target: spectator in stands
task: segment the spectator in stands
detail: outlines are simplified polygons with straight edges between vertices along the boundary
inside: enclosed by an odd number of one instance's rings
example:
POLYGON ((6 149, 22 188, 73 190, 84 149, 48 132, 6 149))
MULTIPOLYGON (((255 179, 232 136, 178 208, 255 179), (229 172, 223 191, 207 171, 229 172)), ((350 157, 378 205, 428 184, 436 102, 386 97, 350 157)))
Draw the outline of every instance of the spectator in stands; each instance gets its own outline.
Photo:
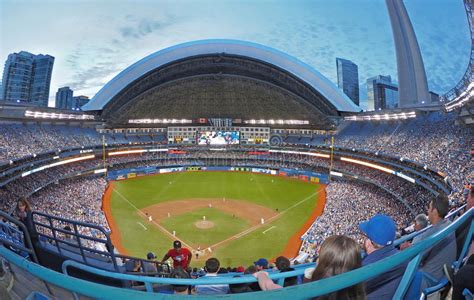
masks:
MULTIPOLYGON (((364 266, 376 262, 399 252, 393 245, 396 235, 396 226, 393 220, 388 216, 381 214, 377 214, 367 221, 360 224, 359 227, 366 237, 364 242, 364 246, 367 256, 363 259, 362 264, 364 266)), ((376 277, 371 279, 366 282, 366 290, 368 299, 385 299, 392 298, 401 280, 406 268, 406 264, 402 264, 376 277)))
POLYGON ((268 269, 268 260, 264 258, 261 258, 254 262, 254 264, 258 270, 256 271, 261 271, 265 269, 268 269))
MULTIPOLYGON (((250 287, 249 283, 239 283, 235 284, 230 284, 229 287, 230 293, 233 294, 251 292, 253 291, 250 287)), ((238 275, 235 275, 234 278, 239 278, 242 276, 238 275)))
MULTIPOLYGON (((422 213, 423 214, 418 214, 415 218, 414 224, 411 226, 413 226, 413 230, 417 232, 425 228, 429 225, 429 221, 427 216, 426 215, 422 213)), ((400 249, 403 250, 409 247, 412 243, 413 242, 407 241, 400 245, 400 249)), ((418 239, 419 238, 415 237, 414 240, 418 239)))
MULTIPOLYGON (((344 273, 355 269, 361 267, 361 250, 357 242, 346 236, 336 235, 327 238, 323 243, 319 251, 319 255, 317 265, 312 275, 312 281, 314 281, 327 278, 344 273)), ((318 298, 319 299, 361 299, 365 298, 365 291, 363 282, 346 288, 318 298)))
MULTIPOLYGON (((157 273, 158 271, 156 263, 157 262, 143 262, 143 271, 146 273, 157 273)), ((147 255, 147 260, 151 260, 153 261, 157 258, 156 257, 153 252, 149 252, 147 255)))
MULTIPOLYGON (((183 279, 191 279, 191 277, 189 273, 188 273, 180 267, 178 267, 171 272, 170 277, 170 278, 183 279)), ((190 294, 190 286, 188 285, 172 285, 172 287, 174 294, 183 294, 187 295, 190 294)))
POLYGON ((33 244, 37 242, 38 240, 38 235, 34 226, 33 221, 31 205, 29 203, 26 198, 22 198, 18 200, 17 205, 15 210, 15 214, 19 221, 21 221, 25 226, 27 230, 33 244))
MULTIPOLYGON (((289 259, 283 256, 279 256, 275 261, 276 267, 280 272, 287 272, 294 271, 294 268, 291 267, 291 264, 289 259)), ((297 284, 298 280, 297 276, 295 276, 291 277, 285 278, 284 287, 295 285, 297 284)))
MULTIPOLYGON (((244 275, 255 274, 257 271, 257 269, 255 265, 251 265, 244 271, 244 275)), ((249 288, 250 287, 252 291, 261 291, 260 287, 258 282, 253 282, 249 284, 249 288)))
MULTIPOLYGON (((312 281, 323 279, 344 273, 355 269, 361 267, 361 250, 357 242, 346 236, 336 235, 327 238, 323 243, 320 248, 317 266, 312 275, 312 281)), ((318 297, 317 299, 365 299, 365 291, 363 282, 355 285, 338 291, 333 293, 318 297)), ((268 273, 264 271, 260 271, 253 274, 258 280, 259 285, 262 290, 270 290, 282 288, 281 286, 276 284, 268 277, 268 273)))
POLYGON ((64 244, 69 246, 76 245, 77 245, 77 240, 70 235, 73 233, 73 232, 70 226, 68 225, 67 225, 63 227, 64 232, 65 231, 69 233, 64 233, 64 238, 62 240, 67 242, 70 244, 64 244), (71 244, 73 245, 70 245, 71 244))
POLYGON ((456 274, 454 274, 454 270, 446 265, 444 270, 446 275, 448 279, 451 283, 453 288, 452 297, 453 300, 458 300, 465 299, 463 295, 462 296, 463 290, 467 288, 472 294, 474 291, 474 254, 472 254, 466 262, 466 264, 460 268, 456 274))
POLYGON ((126 272, 135 272, 133 273, 141 272, 141 269, 142 265, 140 260, 136 259, 128 259, 125 264, 125 268, 126 272))
MULTIPOLYGON (((212 284, 210 285, 197 285, 195 288, 197 295, 216 295, 225 294, 229 293, 229 284, 212 284)), ((208 273, 200 279, 207 279, 212 280, 212 277, 216 277, 219 271, 220 267, 220 261, 216 258, 209 258, 205 264, 205 271, 208 273)))
MULTIPOLYGON (((421 267, 422 271, 431 275, 437 280, 440 280, 443 276, 443 264, 451 264, 456 258, 457 247, 454 233, 453 233, 437 244, 426 253, 421 263, 421 267)), ((449 205, 448 198, 445 196, 440 194, 430 202, 428 212, 428 217, 432 226, 413 240, 413 244, 419 243, 421 241, 442 230, 451 224, 449 220, 444 218, 447 214, 449 210, 449 205)), ((434 282, 423 280, 423 287, 431 286, 434 282)))
POLYGON ((184 269, 186 269, 189 265, 191 261, 192 257, 192 253, 186 248, 182 248, 182 245, 180 241, 177 240, 173 242, 173 249, 171 249, 166 253, 161 262, 163 263, 170 258, 172 258, 173 262, 173 267, 175 268, 180 267, 184 269))
POLYGON ((425 228, 429 225, 429 221, 428 217, 424 214, 420 214, 416 216, 414 226, 415 231, 419 231, 425 228))

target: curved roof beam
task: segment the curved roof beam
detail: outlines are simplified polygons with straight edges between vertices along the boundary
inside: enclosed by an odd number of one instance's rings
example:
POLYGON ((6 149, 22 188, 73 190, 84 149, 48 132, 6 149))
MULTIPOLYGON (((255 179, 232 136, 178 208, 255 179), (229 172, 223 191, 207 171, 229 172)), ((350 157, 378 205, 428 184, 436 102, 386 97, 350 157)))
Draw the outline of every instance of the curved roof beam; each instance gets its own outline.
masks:
POLYGON ((221 53, 230 54, 253 58, 274 65, 291 73, 311 86, 319 92, 334 105, 338 111, 351 112, 357 112, 362 110, 350 100, 346 95, 324 76, 312 67, 305 63, 287 54, 272 48, 258 44, 244 41, 220 39, 212 39, 210 40, 199 40, 176 45, 156 52, 136 62, 121 72, 106 84, 82 109, 87 111, 98 110, 102 110, 108 102, 112 100, 119 92, 131 83, 151 71, 174 61, 194 56, 221 53))

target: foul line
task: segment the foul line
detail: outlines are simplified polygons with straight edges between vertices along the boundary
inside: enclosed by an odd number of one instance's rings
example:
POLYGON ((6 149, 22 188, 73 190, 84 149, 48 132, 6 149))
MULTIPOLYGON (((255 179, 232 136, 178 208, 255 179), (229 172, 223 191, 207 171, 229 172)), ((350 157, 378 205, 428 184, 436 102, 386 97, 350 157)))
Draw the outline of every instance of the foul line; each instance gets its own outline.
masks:
MULTIPOLYGON (((228 238, 213 245, 209 246, 209 248, 214 248, 229 241, 238 239, 256 230, 257 229, 267 225, 269 224, 260 224, 243 231, 242 232, 228 238)), ((282 215, 288 211, 317 195, 322 191, 321 189, 316 192, 312 194, 307 197, 284 210, 278 214, 268 219, 268 223, 274 220, 282 215)))
POLYGON ((262 232, 264 234, 269 231, 277 227, 275 226, 273 226, 269 228, 262 232))
POLYGON ((141 226, 144 230, 148 230, 147 229, 141 222, 137 222, 137 224, 141 226))
MULTIPOLYGON (((194 248, 193 248, 175 235, 174 235, 171 233, 166 229, 159 224, 152 220, 151 223, 155 224, 161 231, 170 236, 174 240, 178 239, 179 240, 192 251, 194 251, 194 248)), ((146 218, 146 215, 125 197, 119 192, 115 189, 113 191, 115 192, 124 200, 131 206, 136 210, 143 216, 146 218)))

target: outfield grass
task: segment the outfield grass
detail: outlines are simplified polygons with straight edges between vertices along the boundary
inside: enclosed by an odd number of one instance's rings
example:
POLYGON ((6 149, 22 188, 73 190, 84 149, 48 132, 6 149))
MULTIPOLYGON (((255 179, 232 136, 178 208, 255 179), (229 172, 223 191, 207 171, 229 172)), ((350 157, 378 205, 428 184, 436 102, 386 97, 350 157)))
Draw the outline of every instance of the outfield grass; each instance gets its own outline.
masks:
MULTIPOLYGON (((224 198, 252 202, 284 213, 278 219, 247 235, 237 240, 229 242, 214 250, 213 255, 221 260, 223 265, 248 265, 260 257, 272 258, 278 256, 284 249, 290 237, 298 231, 309 217, 316 206, 316 193, 321 186, 288 178, 248 173, 226 172, 182 172, 143 177, 135 179, 115 182, 115 187, 111 197, 111 209, 113 217, 120 231, 122 244, 131 255, 143 257, 151 250, 160 258, 172 245, 172 239, 161 231, 155 226, 144 222, 143 217, 138 214, 137 210, 160 202, 196 198, 224 198), (146 223, 146 230, 138 223, 146 223), (271 229, 264 234, 265 229, 271 229)), ((190 242, 215 237, 205 237, 214 235, 210 231, 199 237, 201 229, 190 228, 189 220, 195 217, 192 213, 187 213, 170 220, 177 223, 171 224, 163 223, 168 229, 176 230, 184 241, 189 237, 190 242)), ((224 218, 219 221, 220 226, 233 230, 232 224, 225 224, 225 220, 230 218, 224 218)), ((197 266, 203 266, 201 261, 197 266)), ((219 236, 214 239, 219 241, 219 236)))

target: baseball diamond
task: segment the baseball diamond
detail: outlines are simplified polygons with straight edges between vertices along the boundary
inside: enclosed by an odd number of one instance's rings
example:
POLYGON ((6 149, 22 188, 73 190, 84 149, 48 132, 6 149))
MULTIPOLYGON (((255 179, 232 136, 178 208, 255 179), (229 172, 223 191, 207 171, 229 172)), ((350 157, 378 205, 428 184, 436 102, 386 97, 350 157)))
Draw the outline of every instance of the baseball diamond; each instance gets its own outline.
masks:
MULTIPOLYGON (((104 196, 104 210, 111 225, 113 243, 121 253, 139 256, 151 251, 164 254, 173 238, 181 240, 185 246, 195 253, 199 249, 210 249, 214 255, 218 255, 225 264, 251 264, 250 252, 263 257, 275 257, 291 249, 298 249, 301 243, 299 238, 292 239, 295 234, 300 236, 314 220, 314 213, 322 185, 282 177, 235 172, 182 172, 134 178, 123 181, 112 182, 104 196), (144 230, 137 222, 147 224, 148 230, 144 230), (263 232, 271 228, 272 235, 267 235, 263 232), (263 225, 261 219, 265 220, 263 225)), ((208 251, 201 251, 198 259, 193 263, 200 264, 212 253, 208 251)))

